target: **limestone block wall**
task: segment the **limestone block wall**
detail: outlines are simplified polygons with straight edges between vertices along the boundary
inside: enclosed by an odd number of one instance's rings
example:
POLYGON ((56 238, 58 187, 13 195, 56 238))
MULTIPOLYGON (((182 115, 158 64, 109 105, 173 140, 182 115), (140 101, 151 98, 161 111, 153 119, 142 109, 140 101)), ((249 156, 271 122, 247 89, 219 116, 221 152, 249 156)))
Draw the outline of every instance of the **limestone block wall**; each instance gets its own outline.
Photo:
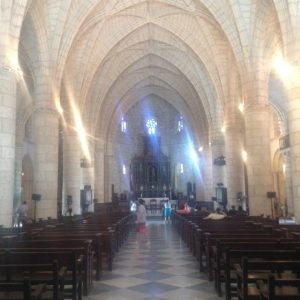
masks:
POLYGON ((266 107, 260 106, 262 107, 251 107, 245 111, 246 139, 246 147, 248 155, 247 164, 246 164, 248 176, 249 206, 251 215, 258 215, 262 214, 267 215, 271 215, 271 209, 270 200, 266 198, 266 193, 273 190, 271 171, 270 148, 269 109, 266 107))
POLYGON ((57 217, 57 189, 58 167, 58 114, 51 109, 38 109, 34 114, 33 128, 34 132, 34 137, 36 149, 36 154, 34 164, 34 193, 41 194, 43 199, 37 203, 37 209, 36 214, 37 218, 57 217))
POLYGON ((0 224, 9 227, 12 223, 14 188, 15 166, 15 139, 16 117, 16 81, 13 73, 2 68, 1 67, 0 74, 0 146, 0 220, 0 224))

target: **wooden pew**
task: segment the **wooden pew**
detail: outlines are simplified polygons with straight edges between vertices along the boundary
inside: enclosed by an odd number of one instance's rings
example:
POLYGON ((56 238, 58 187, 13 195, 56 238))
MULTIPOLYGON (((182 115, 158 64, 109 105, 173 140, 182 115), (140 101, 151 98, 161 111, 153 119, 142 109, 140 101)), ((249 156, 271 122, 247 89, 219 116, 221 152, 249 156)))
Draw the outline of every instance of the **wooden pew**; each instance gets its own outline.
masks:
POLYGON ((51 264, 53 260, 57 260, 59 264, 66 267, 68 272, 66 274, 64 282, 65 282, 65 286, 71 286, 71 289, 65 288, 65 296, 70 296, 74 300, 82 300, 82 264, 83 258, 82 256, 78 257, 75 251, 46 251, 42 252, 32 251, 24 252, 26 251, 12 251, 5 249, 4 251, 0 251, 0 264, 4 265, 9 264, 26 264, 30 265, 39 264, 51 264))
POLYGON ((300 300, 300 278, 281 279, 283 278, 277 279, 273 274, 269 274, 267 283, 261 280, 257 281, 257 285, 259 290, 261 300, 300 300))
POLYGON ((18 299, 23 300, 40 300, 45 299, 41 297, 46 289, 46 284, 40 284, 33 288, 31 284, 31 281, 28 277, 21 282, 0 282, 0 299, 3 300, 10 300, 10 293, 14 293, 14 297, 13 298, 14 300, 18 299), (20 297, 16 296, 15 293, 19 291, 20 297), (3 293, 3 298, 2 296, 3 293))
POLYGON ((60 251, 74 251, 78 257, 83 256, 82 265, 82 269, 83 291, 84 295, 88 295, 92 289, 93 273, 93 253, 91 245, 92 241, 90 240, 82 240, 78 239, 76 240, 33 240, 11 241, 4 250, 0 248, 0 251, 5 251, 5 249, 16 252, 30 252, 32 251, 37 252, 60 251))
POLYGON ((225 268, 225 263, 224 258, 226 249, 235 250, 290 250, 295 249, 300 247, 300 241, 296 241, 291 239, 257 240, 235 240, 228 238, 226 239, 218 240, 216 244, 213 248, 213 254, 211 266, 212 264, 214 271, 215 288, 219 296, 222 296, 221 283, 225 281, 225 274, 224 276, 225 268))
MULTIPOLYGON (((300 261, 288 260, 281 260, 267 261, 263 260, 259 261, 256 260, 254 261, 247 259, 249 258, 243 257, 240 264, 235 264, 235 268, 237 277, 237 292, 239 300, 260 300, 260 293, 255 284, 257 281, 266 280, 271 273, 277 273, 281 274, 282 272, 287 271, 299 272, 300 268, 300 261)), ((274 300, 273 298, 270 299, 274 300)))
POLYGON ((55 240, 64 241, 77 239, 84 240, 91 240, 92 251, 96 254, 94 256, 95 260, 96 278, 98 280, 99 280, 101 276, 102 270, 102 251, 103 247, 102 244, 104 239, 102 233, 88 233, 90 232, 83 233, 61 232, 43 232, 45 233, 40 233, 32 235, 28 238, 30 238, 34 240, 36 239, 41 240, 55 240))
POLYGON ((235 283, 236 279, 234 278, 236 275, 236 264, 244 258, 250 259, 270 261, 280 260, 285 261, 298 261, 300 258, 300 254, 298 250, 236 250, 226 249, 225 255, 224 259, 225 259, 224 271, 225 281, 225 294, 226 300, 230 300, 232 295, 234 295, 234 288, 232 287, 232 283, 235 283))
POLYGON ((15 284, 20 284, 20 279, 26 279, 30 274, 30 281, 32 285, 36 285, 43 284, 45 285, 44 291, 50 293, 50 298, 54 300, 60 300, 64 299, 64 279, 67 269, 63 267, 59 269, 58 262, 54 260, 52 264, 0 264, 0 281, 3 285, 2 287, 3 291, 7 287, 11 288, 15 286, 15 284))
POLYGON ((204 243, 206 260, 206 265, 207 269, 208 277, 210 281, 213 279, 213 269, 212 262, 213 250, 213 246, 216 244, 217 240, 224 238, 229 238, 237 240, 245 240, 243 241, 254 239, 258 240, 258 239, 266 241, 269 240, 267 239, 272 240, 277 237, 270 234, 266 234, 262 232, 251 232, 247 231, 243 232, 233 233, 230 231, 231 232, 213 233, 205 233, 205 239, 204 243))

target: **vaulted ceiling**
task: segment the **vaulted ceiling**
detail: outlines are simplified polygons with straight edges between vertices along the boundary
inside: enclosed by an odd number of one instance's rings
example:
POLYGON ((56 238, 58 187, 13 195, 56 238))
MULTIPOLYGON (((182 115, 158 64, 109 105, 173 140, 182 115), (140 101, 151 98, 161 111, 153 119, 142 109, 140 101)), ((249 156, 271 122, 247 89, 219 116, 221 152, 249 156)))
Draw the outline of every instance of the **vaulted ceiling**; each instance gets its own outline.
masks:
MULTIPOLYGON (((284 21, 292 8, 283 6, 285 1, 259 0, 234 1, 230 0, 75 0, 32 0, 22 26, 19 50, 19 56, 26 78, 27 91, 30 95, 20 104, 19 115, 24 115, 29 107, 46 100, 38 96, 45 92, 49 94, 49 101, 58 101, 66 113, 70 111, 72 102, 80 109, 86 129, 92 135, 105 137, 112 131, 116 122, 135 104, 146 96, 154 94, 171 104, 188 119, 197 136, 207 140, 209 132, 217 131, 224 121, 227 110, 238 105, 243 100, 243 86, 252 79, 249 75, 263 70, 267 79, 271 70, 271 59, 284 43, 282 34, 288 31, 287 25, 284 21)), ((274 102, 274 107, 284 114, 287 107, 274 102)))

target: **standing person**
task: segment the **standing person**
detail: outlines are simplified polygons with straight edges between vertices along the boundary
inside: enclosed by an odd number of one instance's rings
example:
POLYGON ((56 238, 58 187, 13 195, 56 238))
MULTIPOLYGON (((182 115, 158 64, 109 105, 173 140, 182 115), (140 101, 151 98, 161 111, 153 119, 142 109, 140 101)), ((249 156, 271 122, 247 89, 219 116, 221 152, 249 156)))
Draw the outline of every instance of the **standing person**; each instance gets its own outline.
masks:
POLYGON ((20 227, 21 223, 23 225, 27 223, 28 217, 28 207, 26 201, 24 201, 18 210, 19 218, 18 222, 20 227))
POLYGON ((137 228, 138 232, 144 231, 145 230, 146 220, 146 208, 145 208, 143 199, 139 199, 139 205, 137 211, 137 228))
POLYGON ((168 223, 170 219, 171 213, 171 204, 169 200, 169 198, 164 204, 164 218, 165 222, 167 222, 168 223))

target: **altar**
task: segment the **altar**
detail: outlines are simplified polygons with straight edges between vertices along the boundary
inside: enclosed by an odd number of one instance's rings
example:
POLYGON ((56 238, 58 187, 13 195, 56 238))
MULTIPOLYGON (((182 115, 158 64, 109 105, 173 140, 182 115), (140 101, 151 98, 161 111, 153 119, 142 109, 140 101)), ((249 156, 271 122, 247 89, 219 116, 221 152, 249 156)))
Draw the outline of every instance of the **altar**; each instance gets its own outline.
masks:
MULTIPOLYGON (((144 148, 143 155, 139 156, 135 156, 131 158, 130 171, 130 189, 135 200, 141 198, 146 199, 157 199, 157 202, 167 198, 170 194, 171 188, 171 169, 169 157, 163 154, 161 147, 161 141, 159 136, 143 136, 144 144, 144 148)), ((145 200, 147 206, 150 200, 145 200)))
POLYGON ((153 215, 153 213, 161 215, 160 214, 162 213, 163 205, 165 202, 169 200, 172 208, 172 209, 177 210, 178 206, 178 200, 170 200, 168 199, 170 198, 162 197, 156 197, 152 198, 144 197, 146 198, 141 197, 137 199, 141 199, 144 200, 145 204, 144 202, 147 211, 147 215, 153 215), (150 204, 151 200, 155 200, 157 201, 151 204, 153 204, 153 208, 152 210, 150 204))
POLYGON ((144 200, 146 208, 149 208, 150 206, 150 200, 156 200, 156 204, 159 205, 162 203, 167 202, 165 201, 169 200, 169 198, 163 197, 145 198, 141 197, 137 199, 141 199, 144 200))

